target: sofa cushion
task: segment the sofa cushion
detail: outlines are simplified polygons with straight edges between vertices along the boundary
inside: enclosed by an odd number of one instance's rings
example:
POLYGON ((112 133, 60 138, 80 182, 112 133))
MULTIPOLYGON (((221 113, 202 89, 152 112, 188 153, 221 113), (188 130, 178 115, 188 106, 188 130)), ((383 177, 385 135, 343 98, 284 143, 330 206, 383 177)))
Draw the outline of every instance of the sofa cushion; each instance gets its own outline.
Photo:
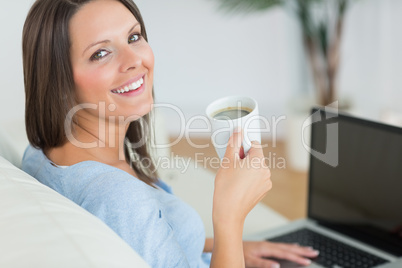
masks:
POLYGON ((17 168, 0 156, 0 267, 39 267, 43 268, 52 267, 149 267, 138 254, 134 251, 118 236, 100 220, 71 201, 49 188, 41 184, 27 174, 17 168))
POLYGON ((21 155, 19 155, 9 134, 5 132, 4 127, 0 127, 0 155, 9 161, 14 165, 19 167, 21 164, 21 155))

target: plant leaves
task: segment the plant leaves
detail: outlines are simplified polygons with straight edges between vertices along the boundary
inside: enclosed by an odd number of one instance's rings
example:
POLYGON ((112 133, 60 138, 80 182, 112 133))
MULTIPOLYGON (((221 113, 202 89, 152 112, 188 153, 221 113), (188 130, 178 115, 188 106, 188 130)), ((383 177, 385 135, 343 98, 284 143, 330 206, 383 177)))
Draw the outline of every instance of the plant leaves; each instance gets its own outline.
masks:
POLYGON ((237 12, 248 13, 254 11, 260 11, 265 10, 278 5, 283 4, 287 0, 219 0, 217 1, 221 3, 219 7, 220 9, 224 9, 228 11, 237 12))

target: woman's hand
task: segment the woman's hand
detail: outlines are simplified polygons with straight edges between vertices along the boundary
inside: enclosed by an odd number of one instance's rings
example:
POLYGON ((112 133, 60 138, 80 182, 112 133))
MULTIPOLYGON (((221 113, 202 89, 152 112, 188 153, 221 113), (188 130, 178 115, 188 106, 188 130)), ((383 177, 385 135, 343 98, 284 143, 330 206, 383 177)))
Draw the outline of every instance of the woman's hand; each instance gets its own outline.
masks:
POLYGON ((229 140, 225 155, 221 162, 221 166, 217 174, 215 181, 215 187, 213 203, 213 218, 214 224, 233 222, 244 222, 247 215, 251 210, 265 195, 272 188, 272 183, 270 179, 270 170, 266 164, 261 146, 258 142, 253 142, 249 151, 246 157, 242 158, 243 154, 241 144, 243 137, 242 132, 235 132, 229 140))
POLYGON ((270 178, 270 169, 266 166, 261 146, 257 142, 253 142, 252 146, 247 156, 242 159, 241 154, 241 144, 243 137, 242 132, 236 132, 230 137, 225 155, 221 162, 221 166, 216 176, 213 203, 214 244, 211 262, 211 267, 228 268, 244 267, 245 263, 243 251, 242 235, 244 222, 247 215, 251 210, 264 196, 271 189, 272 185, 270 178))
POLYGON ((272 258, 288 260, 297 263, 301 265, 308 265, 312 262, 307 258, 314 258, 318 256, 319 252, 311 248, 307 247, 302 247, 296 244, 275 243, 264 241, 243 241, 243 248, 246 267, 261 267, 278 268, 280 267, 278 263, 272 260, 266 259, 272 257, 272 258))

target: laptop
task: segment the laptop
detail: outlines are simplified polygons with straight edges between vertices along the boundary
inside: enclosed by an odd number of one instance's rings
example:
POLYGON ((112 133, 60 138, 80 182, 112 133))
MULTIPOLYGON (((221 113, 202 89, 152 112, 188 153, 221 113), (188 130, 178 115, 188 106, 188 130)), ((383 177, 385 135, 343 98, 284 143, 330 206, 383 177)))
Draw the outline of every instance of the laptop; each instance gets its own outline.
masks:
MULTIPOLYGON (((359 268, 368 267, 402 267, 402 128, 357 118, 325 108, 313 108, 310 118, 306 121, 307 125, 311 125, 311 144, 305 147, 310 150, 310 157, 308 197, 308 214, 307 219, 298 220, 257 235, 255 239, 264 239, 275 242, 297 243, 304 246, 310 246, 320 251, 320 255, 314 259, 309 267, 329 267, 333 268, 348 267, 359 268)), ((282 267, 302 267, 294 263, 287 261, 278 261, 282 267)))

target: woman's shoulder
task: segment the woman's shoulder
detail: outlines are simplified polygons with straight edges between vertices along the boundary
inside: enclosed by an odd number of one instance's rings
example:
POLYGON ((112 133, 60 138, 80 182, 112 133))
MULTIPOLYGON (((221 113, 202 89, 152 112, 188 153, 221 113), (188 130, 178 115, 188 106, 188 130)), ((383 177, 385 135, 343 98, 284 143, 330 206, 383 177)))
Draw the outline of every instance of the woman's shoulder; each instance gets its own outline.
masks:
POLYGON ((101 198, 123 199, 126 193, 131 193, 138 198, 152 194, 154 188, 150 186, 126 172, 112 166, 96 161, 86 161, 80 162, 71 166, 62 167, 51 162, 41 150, 29 146, 24 154, 23 163, 23 170, 44 184, 52 188, 80 205, 90 196, 93 198, 101 198))
POLYGON ((83 193, 89 194, 89 192, 96 193, 101 198, 106 198, 112 201, 118 199, 129 200, 133 198, 137 199, 144 198, 148 198, 153 195, 156 189, 147 184, 139 179, 124 171, 114 167, 101 163, 93 161, 88 161, 69 167, 71 173, 75 176, 85 176, 86 185, 83 193))
POLYGON ((85 207, 94 206, 107 208, 110 210, 130 204, 137 204, 147 200, 149 201, 155 199, 157 195, 154 188, 139 179, 128 173, 115 167, 102 163, 94 161, 84 161, 64 169, 65 174, 62 177, 62 182, 66 191, 70 193, 71 198, 80 205, 85 207))

